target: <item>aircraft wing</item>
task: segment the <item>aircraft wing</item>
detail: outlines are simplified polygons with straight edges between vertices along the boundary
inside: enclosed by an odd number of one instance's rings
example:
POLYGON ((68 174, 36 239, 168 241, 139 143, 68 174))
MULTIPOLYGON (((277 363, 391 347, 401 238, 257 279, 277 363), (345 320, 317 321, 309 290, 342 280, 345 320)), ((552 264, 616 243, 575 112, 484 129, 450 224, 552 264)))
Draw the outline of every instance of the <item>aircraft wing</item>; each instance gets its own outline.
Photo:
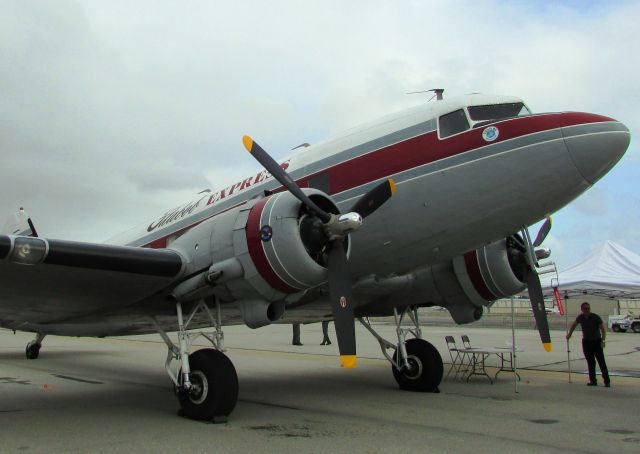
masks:
POLYGON ((149 249, 18 236, 0 235, 0 325, 8 328, 23 329, 42 323, 63 322, 84 315, 104 312, 129 305, 162 291, 179 278, 185 267, 183 257, 175 251, 164 249, 149 249))

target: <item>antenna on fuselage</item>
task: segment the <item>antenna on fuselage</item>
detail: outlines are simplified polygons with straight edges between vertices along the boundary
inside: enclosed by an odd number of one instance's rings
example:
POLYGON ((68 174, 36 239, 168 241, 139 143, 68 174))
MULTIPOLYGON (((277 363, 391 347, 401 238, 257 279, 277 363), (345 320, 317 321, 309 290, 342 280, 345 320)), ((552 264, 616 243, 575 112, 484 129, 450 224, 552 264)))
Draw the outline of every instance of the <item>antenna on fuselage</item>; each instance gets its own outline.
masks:
POLYGON ((443 95, 444 89, 439 88, 435 88, 435 89, 424 90, 422 91, 408 92, 405 94, 416 94, 433 92, 435 94, 426 102, 429 102, 435 97, 437 101, 443 100, 443 95))

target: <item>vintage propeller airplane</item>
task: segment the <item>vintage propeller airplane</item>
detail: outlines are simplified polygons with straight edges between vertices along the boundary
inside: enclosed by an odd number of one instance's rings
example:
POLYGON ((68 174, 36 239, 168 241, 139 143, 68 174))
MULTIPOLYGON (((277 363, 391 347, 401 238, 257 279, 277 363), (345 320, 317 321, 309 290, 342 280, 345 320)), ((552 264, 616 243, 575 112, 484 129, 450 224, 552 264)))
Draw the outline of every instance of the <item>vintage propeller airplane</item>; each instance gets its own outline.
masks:
POLYGON ((0 327, 37 333, 26 349, 27 358, 37 358, 45 335, 110 336, 159 332, 169 348, 165 367, 174 384, 183 413, 191 418, 209 420, 229 416, 237 401, 239 379, 224 350, 222 326, 236 323, 255 328, 271 324, 334 319, 342 365, 356 366, 355 319, 359 320, 377 339, 401 389, 420 391, 436 391, 443 374, 442 358, 432 344, 422 339, 417 307, 437 305, 447 308, 457 324, 475 321, 494 300, 521 292, 527 287, 542 341, 548 351, 552 347, 536 265, 539 258, 549 254, 541 245, 551 226, 548 218, 534 241, 526 228, 571 202, 604 175, 624 155, 631 137, 623 123, 601 115, 571 112, 533 114, 519 97, 474 95, 443 100, 438 90, 438 100, 391 115, 321 143, 296 149, 288 159, 278 165, 251 137, 245 136, 242 144, 265 169, 217 191, 201 194, 194 200, 100 245, 38 237, 26 213, 19 213, 0 236, 0 327), (366 317, 395 315, 398 338, 388 341, 376 332, 366 317), (190 352, 191 341, 200 334, 206 337, 214 347, 190 352), (166 334, 177 330, 177 344, 166 334), (409 329, 403 327, 405 317, 411 321, 409 329))

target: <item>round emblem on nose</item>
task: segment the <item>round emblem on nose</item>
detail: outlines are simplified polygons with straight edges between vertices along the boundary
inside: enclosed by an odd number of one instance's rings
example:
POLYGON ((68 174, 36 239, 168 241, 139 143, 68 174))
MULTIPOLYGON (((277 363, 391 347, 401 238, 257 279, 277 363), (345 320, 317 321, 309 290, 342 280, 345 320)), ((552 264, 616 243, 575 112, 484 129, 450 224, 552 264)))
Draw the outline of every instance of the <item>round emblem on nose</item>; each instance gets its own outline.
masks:
POLYGON ((340 305, 343 309, 346 308, 347 304, 347 299, 343 296, 341 296, 339 300, 339 303, 340 305))
POLYGON ((499 135, 499 131, 497 127, 493 126, 488 126, 490 127, 485 128, 482 133, 482 136, 485 141, 489 142, 493 141, 497 139, 499 135))

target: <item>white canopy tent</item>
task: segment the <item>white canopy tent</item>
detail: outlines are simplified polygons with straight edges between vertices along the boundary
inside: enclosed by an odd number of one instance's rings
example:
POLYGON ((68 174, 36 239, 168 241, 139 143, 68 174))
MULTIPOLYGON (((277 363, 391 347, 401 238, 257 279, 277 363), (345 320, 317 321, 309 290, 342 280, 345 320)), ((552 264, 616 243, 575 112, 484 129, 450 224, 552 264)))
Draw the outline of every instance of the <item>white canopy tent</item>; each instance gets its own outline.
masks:
POLYGON ((558 273, 557 282, 555 276, 546 282, 543 277, 543 293, 551 293, 553 286, 558 286, 561 294, 565 296, 570 296, 588 294, 616 299, 625 298, 640 298, 640 255, 634 253, 612 241, 607 240, 593 253, 572 267, 558 273))

